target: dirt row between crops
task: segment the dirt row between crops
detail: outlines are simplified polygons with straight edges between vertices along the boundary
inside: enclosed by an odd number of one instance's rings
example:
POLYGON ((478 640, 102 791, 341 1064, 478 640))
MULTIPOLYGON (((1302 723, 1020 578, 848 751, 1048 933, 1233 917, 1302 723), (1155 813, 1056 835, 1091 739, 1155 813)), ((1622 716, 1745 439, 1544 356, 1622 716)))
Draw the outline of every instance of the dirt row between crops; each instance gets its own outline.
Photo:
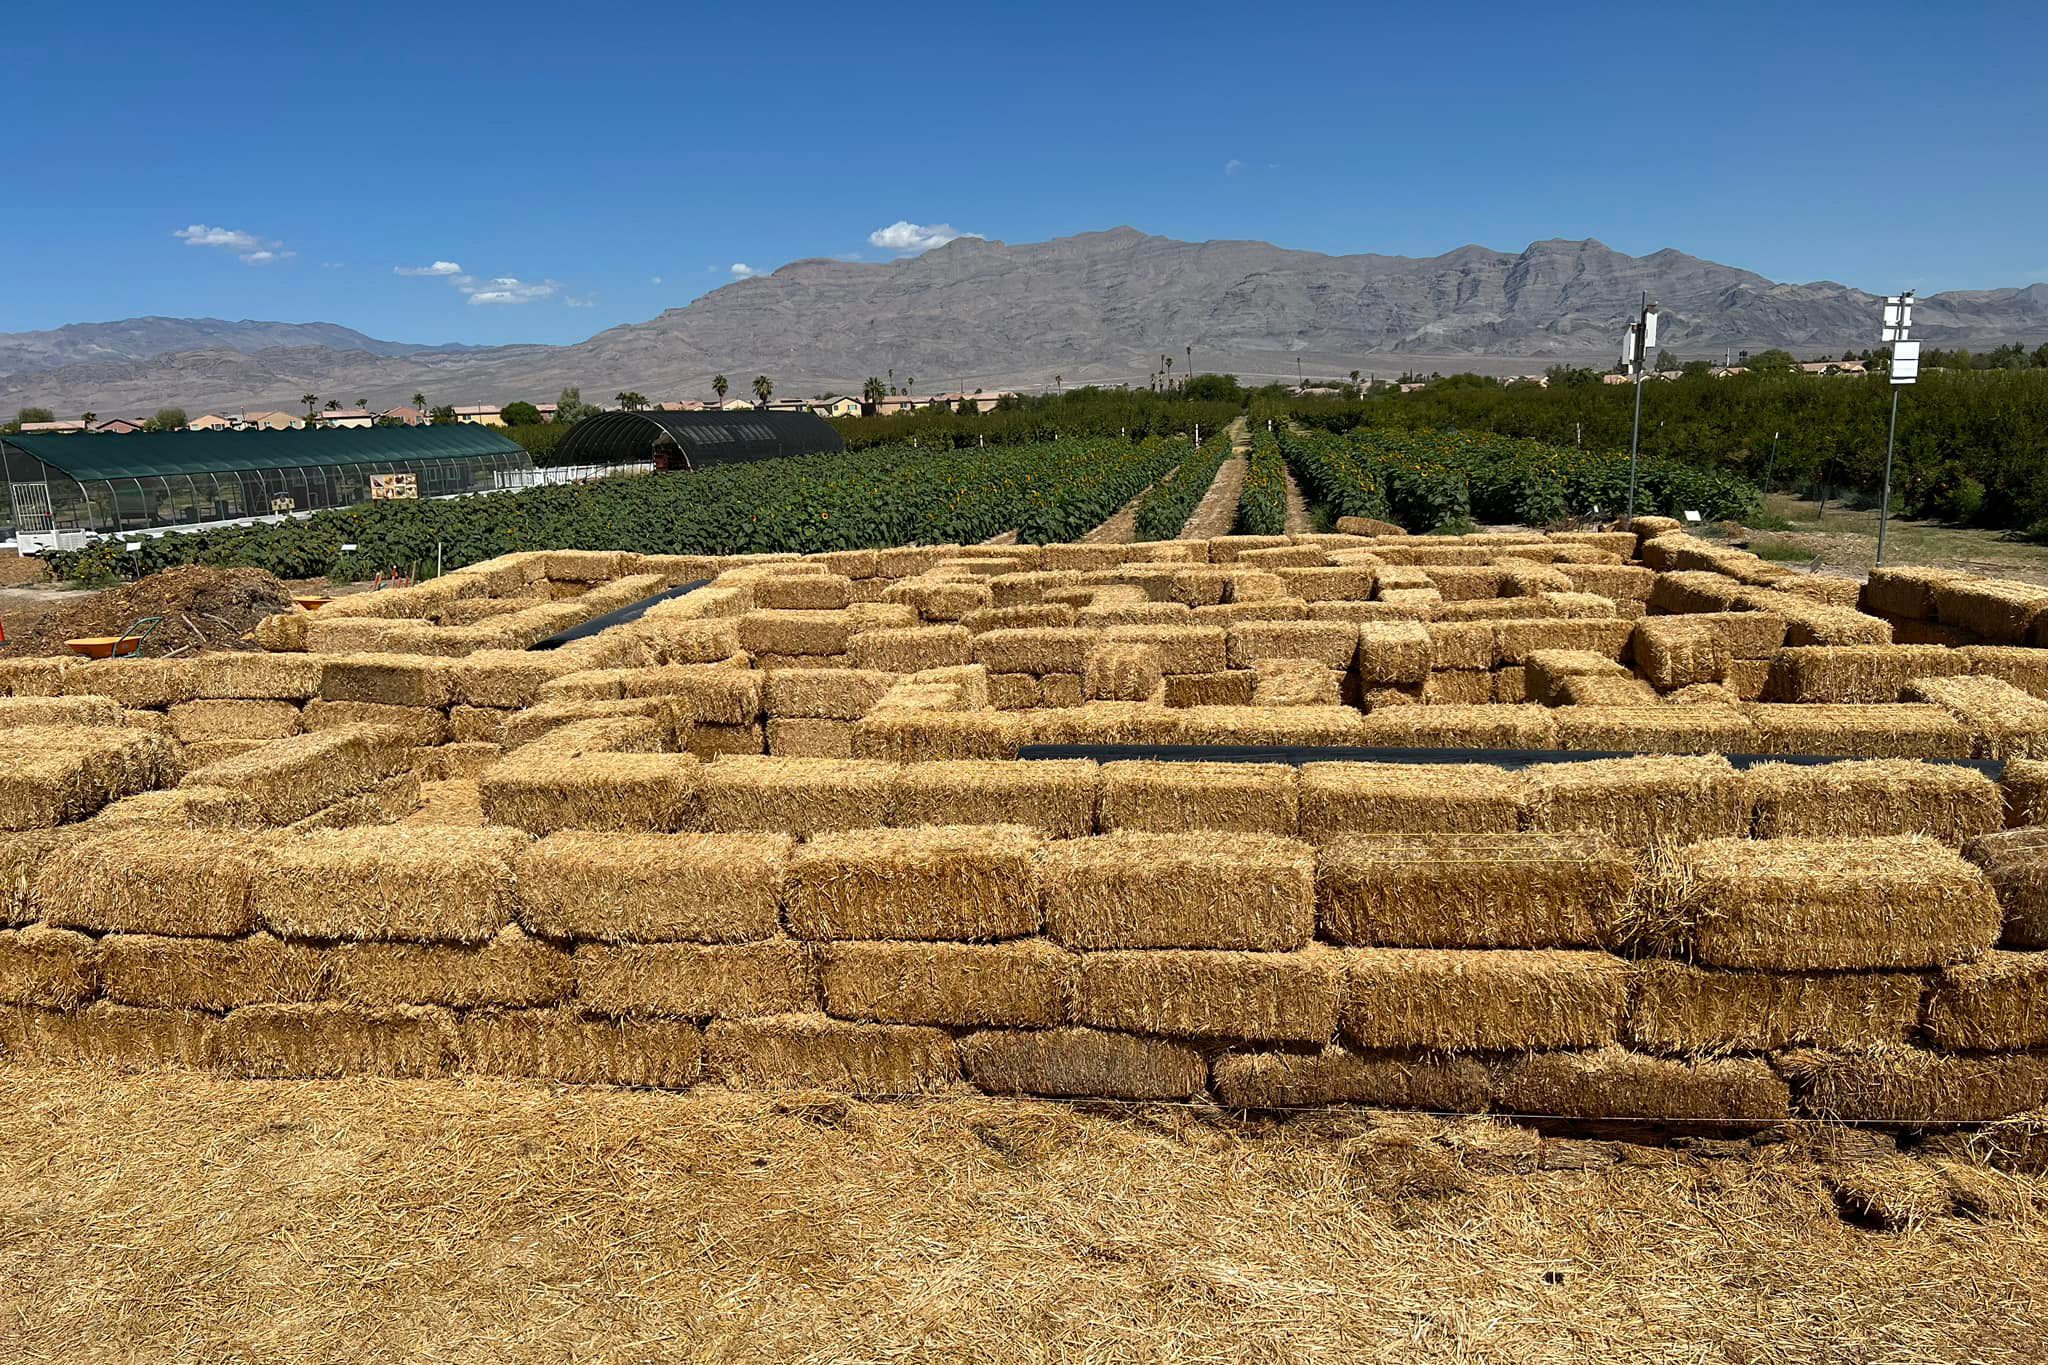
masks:
POLYGON ((1304 534, 1313 531, 1313 523, 1310 515, 1308 502, 1292 471, 1288 470, 1286 474, 1286 487, 1287 509, 1285 529, 1288 534, 1304 534))

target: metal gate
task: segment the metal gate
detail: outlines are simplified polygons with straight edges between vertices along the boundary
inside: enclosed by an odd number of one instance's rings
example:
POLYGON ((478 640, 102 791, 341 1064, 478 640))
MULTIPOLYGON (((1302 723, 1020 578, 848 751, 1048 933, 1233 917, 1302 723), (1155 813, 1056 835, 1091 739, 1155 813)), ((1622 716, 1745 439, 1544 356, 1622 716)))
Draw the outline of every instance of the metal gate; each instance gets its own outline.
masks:
POLYGON ((11 483, 10 488, 13 514, 17 535, 48 534, 56 530, 54 514, 48 484, 38 483, 11 483))

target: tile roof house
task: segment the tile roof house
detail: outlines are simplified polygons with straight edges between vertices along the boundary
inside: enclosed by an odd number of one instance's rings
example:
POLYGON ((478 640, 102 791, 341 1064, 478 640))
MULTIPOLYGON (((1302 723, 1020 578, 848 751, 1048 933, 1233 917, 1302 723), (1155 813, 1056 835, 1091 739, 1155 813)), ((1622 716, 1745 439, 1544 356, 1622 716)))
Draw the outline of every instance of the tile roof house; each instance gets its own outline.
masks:
POLYGON ((300 429, 306 425, 304 419, 293 413, 281 411, 250 411, 242 414, 240 426, 244 429, 275 430, 300 429))
POLYGON ((61 419, 44 422, 26 422, 21 424, 20 430, 25 434, 33 434, 42 433, 55 434, 79 432, 86 430, 86 423, 80 420, 71 420, 61 419))
POLYGON ((113 434, 129 434, 141 432, 147 429, 143 421, 124 418, 114 418, 98 424, 93 428, 94 432, 113 434))
POLYGON ((319 414, 319 425, 326 427, 357 428, 367 428, 375 424, 377 414, 365 408, 342 408, 326 410, 319 414))
POLYGON ((233 429, 237 424, 235 420, 223 415, 209 412, 189 420, 185 425, 185 429, 196 431, 233 429))
POLYGON ((426 425, 429 421, 429 415, 422 409, 408 405, 400 405, 383 411, 380 416, 384 422, 410 426, 426 425))
POLYGON ((500 405, 481 404, 479 405, 458 405, 453 408, 457 423, 498 427, 505 426, 500 405))

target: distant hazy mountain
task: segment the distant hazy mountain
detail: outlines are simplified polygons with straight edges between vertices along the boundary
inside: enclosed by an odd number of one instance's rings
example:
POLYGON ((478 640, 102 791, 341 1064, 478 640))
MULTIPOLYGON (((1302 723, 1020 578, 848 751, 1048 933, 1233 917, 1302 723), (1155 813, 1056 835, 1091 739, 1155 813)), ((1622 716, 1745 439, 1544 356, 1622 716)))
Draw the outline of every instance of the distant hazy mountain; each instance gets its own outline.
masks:
POLYGON ((167 353, 210 349, 248 353, 278 347, 309 347, 362 351, 389 358, 431 350, 474 349, 466 346, 433 346, 378 340, 346 327, 325 322, 301 323, 150 316, 109 322, 71 324, 51 330, 0 334, 0 375, 50 370, 71 364, 143 359, 167 353))
MULTIPOLYGON (((598 400, 627 387, 658 398, 707 396, 709 376, 723 371, 740 392, 755 373, 770 374, 780 395, 854 389, 869 374, 916 380, 919 390, 1065 382, 1145 382, 1164 354, 1198 369, 1277 377, 1407 369, 1533 370, 1562 359, 1604 362, 1644 290, 1661 303, 1661 343, 1684 356, 1780 346, 1815 356, 1875 344, 1877 309, 1873 296, 1836 283, 1787 284, 1669 250, 1634 258, 1595 241, 1541 241, 1516 254, 1470 246, 1433 258, 1326 255, 1246 241, 1182 242, 1123 228, 1022 245, 963 238, 919 257, 880 264, 808 259, 725 287, 646 322, 614 327, 572 346, 408 347, 330 326, 149 319, 0 338, 0 356, 27 339, 106 329, 140 329, 127 350, 94 336, 113 353, 0 377, 0 413, 33 401, 64 412, 290 405, 304 392, 388 404, 422 389, 436 402, 545 398, 571 383, 598 400), (182 327, 206 341, 155 346, 182 327), (255 345, 262 328, 279 329, 278 344, 255 345)), ((1936 345, 2048 341, 2048 284, 1924 297, 1915 319, 1919 336, 1936 345)))

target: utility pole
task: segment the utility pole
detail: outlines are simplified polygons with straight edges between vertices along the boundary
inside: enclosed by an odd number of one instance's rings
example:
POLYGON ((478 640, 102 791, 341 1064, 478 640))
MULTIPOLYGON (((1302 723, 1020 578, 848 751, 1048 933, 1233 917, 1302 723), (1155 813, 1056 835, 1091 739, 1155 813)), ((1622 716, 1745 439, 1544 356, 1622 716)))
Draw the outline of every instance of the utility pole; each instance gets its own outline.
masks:
POLYGON ((1889 296, 1884 300, 1881 340, 1891 344, 1890 384, 1892 397, 1882 493, 1876 564, 1881 568, 1885 561, 1894 453, 1900 389, 1917 381, 1921 343, 1908 339, 1915 291, 1909 291, 1897 296, 1889 296))
POLYGON ((1645 291, 1642 295, 1638 320, 1630 324, 1624 336, 1620 360, 1624 369, 1632 372, 1635 392, 1628 489, 1624 526, 1632 525, 1636 497, 1642 392, 1646 354, 1656 345, 1657 305, 1649 300, 1645 291))

